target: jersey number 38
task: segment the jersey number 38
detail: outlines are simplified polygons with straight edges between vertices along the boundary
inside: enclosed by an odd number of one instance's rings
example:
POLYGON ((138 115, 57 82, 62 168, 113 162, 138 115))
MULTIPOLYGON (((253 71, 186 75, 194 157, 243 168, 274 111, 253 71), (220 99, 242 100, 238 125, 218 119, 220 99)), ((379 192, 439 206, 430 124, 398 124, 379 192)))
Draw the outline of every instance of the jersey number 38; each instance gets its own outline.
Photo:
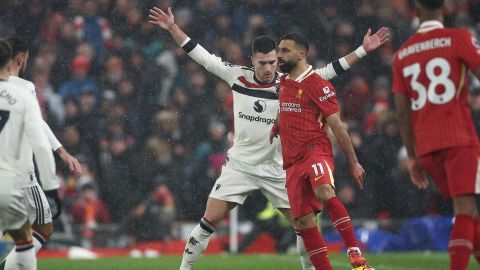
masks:
POLYGON ((448 61, 444 58, 436 57, 427 62, 425 69, 426 75, 430 82, 427 87, 418 81, 418 78, 421 72, 421 67, 419 63, 415 63, 403 69, 403 76, 406 78, 411 76, 410 84, 413 90, 417 92, 418 96, 415 100, 412 97, 411 107, 414 111, 422 109, 428 101, 434 104, 439 105, 450 102, 455 96, 455 85, 449 77, 451 71, 451 67, 448 61), (436 88, 441 85, 445 90, 440 94, 437 93, 436 88), (440 72, 436 74, 438 68, 440 72))

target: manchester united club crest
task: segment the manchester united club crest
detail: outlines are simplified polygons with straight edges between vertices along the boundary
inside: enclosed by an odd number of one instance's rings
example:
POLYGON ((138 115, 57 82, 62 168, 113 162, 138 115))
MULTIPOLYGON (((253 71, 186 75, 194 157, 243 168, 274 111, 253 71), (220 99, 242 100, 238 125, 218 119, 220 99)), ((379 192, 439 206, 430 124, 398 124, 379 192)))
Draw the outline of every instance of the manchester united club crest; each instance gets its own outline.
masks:
POLYGON ((303 88, 302 90, 301 88, 297 90, 296 98, 299 99, 301 99, 303 94, 303 88))

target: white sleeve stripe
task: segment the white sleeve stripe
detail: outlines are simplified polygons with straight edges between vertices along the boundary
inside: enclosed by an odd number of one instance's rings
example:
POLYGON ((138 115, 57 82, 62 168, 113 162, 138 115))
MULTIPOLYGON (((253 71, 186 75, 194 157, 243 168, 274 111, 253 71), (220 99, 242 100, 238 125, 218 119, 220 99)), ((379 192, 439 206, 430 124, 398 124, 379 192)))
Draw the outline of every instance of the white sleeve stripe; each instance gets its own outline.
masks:
POLYGON ((319 69, 316 70, 317 73, 325 80, 329 80, 337 76, 337 75, 332 64, 333 63, 329 63, 326 67, 319 69))

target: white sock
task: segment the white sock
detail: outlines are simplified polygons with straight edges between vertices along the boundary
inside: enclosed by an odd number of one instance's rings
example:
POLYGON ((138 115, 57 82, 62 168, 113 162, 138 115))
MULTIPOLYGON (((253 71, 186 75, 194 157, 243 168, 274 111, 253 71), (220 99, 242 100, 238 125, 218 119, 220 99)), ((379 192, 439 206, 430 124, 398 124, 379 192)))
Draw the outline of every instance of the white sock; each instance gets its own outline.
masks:
POLYGON ((33 229, 33 234, 32 232, 33 238, 33 245, 35 249, 35 253, 37 254, 44 245, 45 245, 47 241, 48 240, 44 238, 43 235, 42 235, 34 230, 33 229))
MULTIPOLYGON (((10 263, 13 264, 13 269, 20 270, 36 270, 37 268, 37 261, 34 247, 33 246, 32 241, 28 243, 20 244, 16 244, 15 249, 15 254, 14 258, 16 259, 10 259, 10 263)), ((5 270, 6 268, 7 270, 7 264, 6 266, 5 270)))
POLYGON ((12 249, 4 260, 5 260, 5 270, 15 270, 16 268, 16 258, 15 245, 13 249, 12 249))
MULTIPOLYGON (((5 259, 5 270, 15 270, 16 268, 16 255, 15 246, 9 253, 5 259)), ((32 239, 35 254, 36 255, 46 242, 45 238, 40 234, 35 231, 33 231, 33 241, 32 239)))
POLYGON ((204 252, 208 245, 211 236, 215 230, 215 227, 209 223, 209 222, 202 218, 200 222, 192 231, 187 241, 183 255, 180 270, 191 270, 193 265, 196 261, 204 252))
POLYGON ((301 236, 297 235, 297 251, 299 254, 302 267, 303 270, 315 270, 315 269, 310 260, 306 251, 303 240, 301 236))
POLYGON ((350 247, 348 248, 347 249, 347 255, 351 253, 349 252, 356 251, 360 254, 362 254, 360 248, 358 247, 350 247))

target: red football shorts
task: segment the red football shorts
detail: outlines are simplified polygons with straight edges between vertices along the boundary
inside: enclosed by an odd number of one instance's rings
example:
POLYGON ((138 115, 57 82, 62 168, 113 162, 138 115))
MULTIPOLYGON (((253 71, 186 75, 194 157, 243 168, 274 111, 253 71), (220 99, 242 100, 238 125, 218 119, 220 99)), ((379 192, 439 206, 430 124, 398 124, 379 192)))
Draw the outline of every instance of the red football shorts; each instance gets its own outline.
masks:
POLYGON ((294 219, 307 215, 313 212, 321 212, 321 207, 320 203, 315 197, 313 192, 314 188, 324 184, 329 184, 334 186, 334 179, 333 177, 334 165, 332 157, 319 155, 313 152, 294 164, 286 170, 286 186, 292 213, 294 219))
POLYGON ((444 149, 434 152, 419 158, 422 165, 433 179, 437 187, 445 199, 461 195, 474 194, 480 193, 479 151, 479 149, 475 146, 471 146, 469 147, 456 147, 444 149))

